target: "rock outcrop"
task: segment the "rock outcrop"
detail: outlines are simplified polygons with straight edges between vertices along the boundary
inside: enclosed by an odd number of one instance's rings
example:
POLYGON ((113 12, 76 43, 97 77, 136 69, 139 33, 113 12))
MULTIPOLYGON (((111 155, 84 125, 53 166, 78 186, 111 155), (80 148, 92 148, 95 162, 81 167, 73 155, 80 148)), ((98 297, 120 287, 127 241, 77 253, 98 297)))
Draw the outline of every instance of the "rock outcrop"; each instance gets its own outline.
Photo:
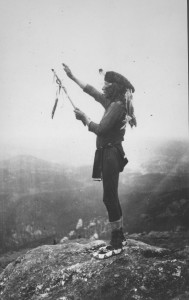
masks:
POLYGON ((165 248, 156 247, 129 238, 122 254, 110 258, 105 260, 97 260, 92 257, 92 252, 104 244, 104 241, 97 241, 81 240, 65 241, 61 244, 53 245, 46 245, 31 250, 18 258, 7 266, 0 276, 0 300, 85 300, 89 299, 102 300, 122 300, 139 299, 150 300, 154 299, 159 300, 168 299, 180 300, 189 299, 189 273, 188 264, 189 252, 187 246, 183 251, 173 252, 165 248))

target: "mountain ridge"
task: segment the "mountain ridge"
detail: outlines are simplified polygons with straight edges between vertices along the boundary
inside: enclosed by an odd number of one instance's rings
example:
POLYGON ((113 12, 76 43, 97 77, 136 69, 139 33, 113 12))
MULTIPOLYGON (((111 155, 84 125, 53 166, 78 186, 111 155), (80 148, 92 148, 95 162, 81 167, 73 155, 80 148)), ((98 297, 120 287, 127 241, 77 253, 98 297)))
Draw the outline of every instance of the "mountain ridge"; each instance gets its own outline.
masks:
MULTIPOLYGON (((75 168, 66 168, 65 166, 39 159, 32 156, 16 156, 4 164, 5 168, 2 167, 3 163, 0 163, 0 186, 1 190, 0 197, 0 243, 5 252, 13 247, 22 246, 30 241, 33 243, 37 239, 42 241, 49 236, 60 235, 67 236, 74 228, 81 217, 86 227, 93 218, 101 217, 107 219, 106 211, 102 202, 102 184, 98 182, 94 182, 91 177, 91 167, 87 166, 75 168)), ((120 176, 120 181, 119 192, 125 221, 126 229, 130 233, 142 231, 158 230, 158 225, 160 230, 174 229, 178 226, 187 226, 186 217, 189 207, 189 155, 187 149, 187 143, 173 147, 174 143, 170 142, 166 147, 161 148, 161 151, 155 148, 154 153, 146 164, 142 165, 143 161, 141 159, 141 165, 144 172, 129 170, 127 166, 124 171, 120 176), (173 216, 176 212, 175 207, 177 207, 178 213, 178 217, 173 216), (153 209, 159 212, 159 214, 154 214, 153 209), (177 166, 175 169, 175 161, 177 166)))

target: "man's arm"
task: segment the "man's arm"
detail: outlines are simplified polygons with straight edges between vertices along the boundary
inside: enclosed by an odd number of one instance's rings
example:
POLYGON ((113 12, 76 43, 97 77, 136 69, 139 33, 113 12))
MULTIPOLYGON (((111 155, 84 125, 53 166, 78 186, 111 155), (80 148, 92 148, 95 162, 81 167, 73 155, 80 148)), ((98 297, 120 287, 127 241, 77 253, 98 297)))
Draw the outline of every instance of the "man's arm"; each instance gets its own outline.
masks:
POLYGON ((62 64, 65 72, 66 72, 67 76, 71 79, 78 85, 83 89, 88 85, 84 82, 75 77, 70 69, 66 64, 62 64))
POLYGON ((104 108, 105 108, 109 105, 109 101, 107 101, 107 100, 102 93, 101 93, 96 89, 90 85, 82 81, 75 76, 67 65, 63 64, 62 63, 65 73, 66 71, 67 76, 71 79, 79 86, 83 89, 83 91, 93 97, 97 102, 101 103, 104 108))
POLYGON ((123 115, 123 109, 122 105, 118 102, 113 102, 108 110, 108 111, 102 119, 100 123, 98 124, 94 122, 91 121, 88 126, 90 131, 94 133, 99 136, 104 134, 110 130, 112 130, 112 129, 117 121, 120 120, 123 115))
POLYGON ((108 99, 100 92, 97 89, 90 85, 88 83, 85 88, 82 90, 86 93, 92 97, 98 102, 106 109, 110 103, 108 99))
POLYGON ((99 124, 96 123, 92 121, 91 120, 88 116, 77 108, 74 110, 76 118, 77 119, 83 121, 83 123, 87 125, 90 131, 94 133, 99 136, 104 134, 112 129, 116 123, 118 121, 122 118, 124 111, 122 104, 119 102, 113 102, 110 106, 99 124))

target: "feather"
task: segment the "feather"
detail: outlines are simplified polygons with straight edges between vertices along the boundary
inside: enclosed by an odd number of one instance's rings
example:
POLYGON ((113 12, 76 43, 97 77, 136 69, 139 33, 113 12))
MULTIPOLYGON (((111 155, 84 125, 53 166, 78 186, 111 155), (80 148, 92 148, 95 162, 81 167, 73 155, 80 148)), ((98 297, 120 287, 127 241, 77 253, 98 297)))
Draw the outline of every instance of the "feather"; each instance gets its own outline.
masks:
POLYGON ((54 106, 52 112, 52 118, 53 120, 54 115, 58 102, 58 98, 56 98, 54 106))

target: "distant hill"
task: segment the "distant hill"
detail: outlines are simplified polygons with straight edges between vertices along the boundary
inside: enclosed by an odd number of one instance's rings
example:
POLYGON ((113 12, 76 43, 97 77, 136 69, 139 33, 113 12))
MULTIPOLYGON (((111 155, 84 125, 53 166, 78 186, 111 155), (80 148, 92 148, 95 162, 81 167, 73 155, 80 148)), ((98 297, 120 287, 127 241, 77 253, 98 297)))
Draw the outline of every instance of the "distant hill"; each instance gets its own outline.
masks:
POLYGON ((30 156, 17 156, 7 160, 1 161, 0 165, 0 251, 23 245, 31 241, 42 240, 48 236, 52 238, 59 232, 63 234, 72 229, 74 223, 75 225, 79 218, 89 214, 88 221, 91 216, 91 212, 95 213, 94 205, 95 196, 100 199, 99 192, 95 189, 89 191, 92 181, 87 184, 85 178, 89 168, 67 169, 65 166, 49 162, 30 156), (91 209, 90 200, 92 204, 91 209))
MULTIPOLYGON (((71 188, 72 184, 68 177, 64 166, 38 159, 32 156, 17 156, 8 160, 0 161, 0 186, 1 192, 12 194, 13 198, 22 194, 32 194, 41 191, 52 191, 66 188, 71 188)), ((76 185, 76 182, 73 183, 76 185)))
POLYGON ((130 232, 137 232, 155 230, 175 230, 180 227, 184 228, 189 228, 189 221, 188 221, 189 211, 189 145, 188 141, 183 142, 179 141, 165 141, 162 143, 155 143, 151 149, 151 153, 149 159, 145 158, 141 158, 141 164, 138 165, 138 171, 134 173, 132 172, 126 172, 121 176, 120 193, 120 197, 126 221, 126 229, 130 232))

